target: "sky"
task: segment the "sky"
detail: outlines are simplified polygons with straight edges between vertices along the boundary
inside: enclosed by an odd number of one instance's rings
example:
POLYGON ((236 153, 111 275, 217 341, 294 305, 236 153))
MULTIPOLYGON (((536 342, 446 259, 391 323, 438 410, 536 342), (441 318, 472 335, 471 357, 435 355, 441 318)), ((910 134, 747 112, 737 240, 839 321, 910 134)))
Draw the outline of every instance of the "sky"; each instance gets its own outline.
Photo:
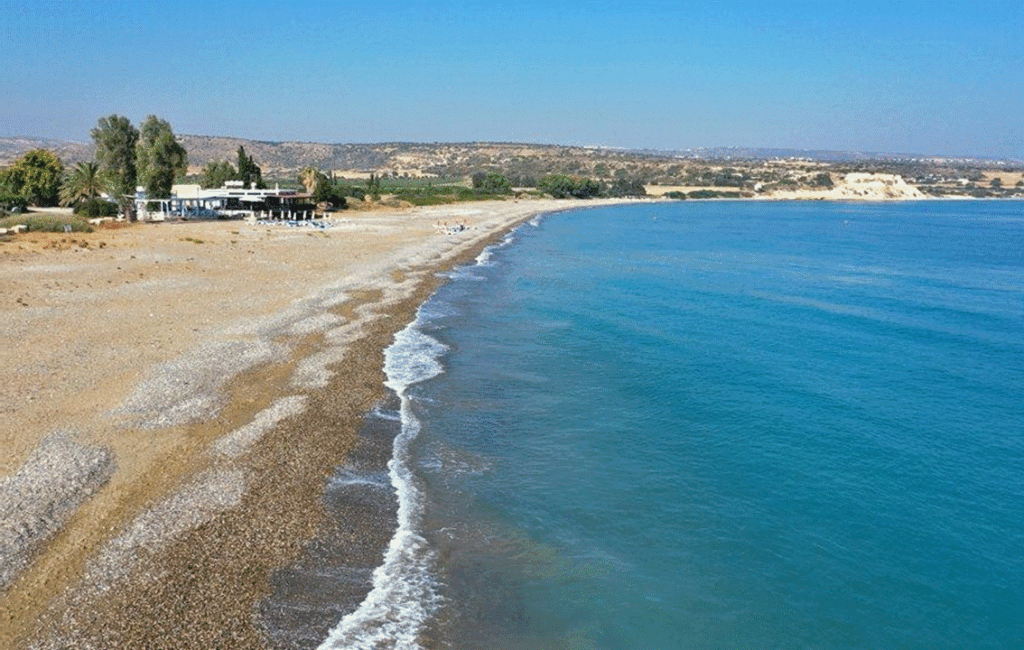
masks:
POLYGON ((585 0, 434 2, 363 0, 359 2, 178 1, 0 0, 0 136, 32 136, 86 141, 98 118, 117 113, 139 124, 151 113, 168 120, 178 134, 231 136, 258 140, 342 143, 502 141, 670 150, 715 147, 789 148, 1024 159, 1024 1, 778 1, 693 2, 585 0))

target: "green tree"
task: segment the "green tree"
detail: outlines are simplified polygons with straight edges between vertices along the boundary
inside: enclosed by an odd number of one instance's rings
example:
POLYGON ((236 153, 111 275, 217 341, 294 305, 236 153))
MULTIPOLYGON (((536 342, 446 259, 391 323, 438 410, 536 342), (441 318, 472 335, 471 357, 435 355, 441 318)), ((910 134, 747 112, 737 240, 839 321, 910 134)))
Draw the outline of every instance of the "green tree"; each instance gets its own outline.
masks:
POLYGON ((343 188, 339 188, 332 179, 321 173, 319 173, 312 195, 313 200, 318 204, 323 203, 330 203, 333 207, 344 209, 347 207, 347 202, 345 197, 343 188))
POLYGON ((371 173, 369 178, 367 181, 367 190, 370 194, 373 200, 380 200, 381 178, 374 173, 371 173))
POLYGON ((95 162, 79 162, 65 177, 60 192, 60 201, 61 205, 69 206, 97 198, 105 191, 106 187, 101 175, 99 165, 95 162))
POLYGON ((170 195, 175 178, 187 170, 187 152, 176 139, 169 123, 150 114, 142 124, 136 148, 137 173, 139 182, 143 185, 149 198, 164 198, 170 195))
POLYGON ((543 178, 538 185, 539 189, 555 198, 588 198, 597 195, 600 189, 598 183, 588 178, 576 178, 560 174, 552 174, 543 178))
POLYGON ((223 187, 226 182, 230 180, 238 180, 238 175, 236 169, 230 162, 226 161, 217 162, 211 161, 206 164, 203 169, 200 181, 201 186, 206 189, 223 187))
POLYGON ((821 172, 814 176, 810 184, 813 186, 822 187, 830 189, 834 187, 834 183, 829 173, 825 172, 821 172))
POLYGON ((100 167, 100 171, 109 189, 118 202, 127 218, 134 219, 134 205, 133 200, 137 181, 136 146, 139 139, 139 132, 126 117, 114 114, 99 119, 96 127, 92 129, 91 134, 96 146, 96 160, 100 167))
POLYGON ((238 177, 243 183, 243 187, 247 189, 252 188, 256 188, 260 189, 265 187, 262 178, 262 172, 260 166, 250 157, 246 155, 244 147, 240 145, 238 151, 237 171, 238 177))
POLYGON ((6 194, 23 198, 29 205, 44 206, 53 206, 58 204, 62 177, 64 170, 63 164, 55 154, 45 149, 36 149, 27 152, 8 169, 3 172, 3 177, 0 182, 6 194))
POLYGON ((647 195, 646 189, 642 180, 638 179, 630 180, 619 178, 605 187, 601 194, 607 197, 625 197, 632 196, 639 197, 647 195))
POLYGON ((501 174, 493 172, 486 172, 478 171, 471 176, 473 187, 483 193, 492 194, 506 194, 511 192, 511 183, 509 179, 501 174))

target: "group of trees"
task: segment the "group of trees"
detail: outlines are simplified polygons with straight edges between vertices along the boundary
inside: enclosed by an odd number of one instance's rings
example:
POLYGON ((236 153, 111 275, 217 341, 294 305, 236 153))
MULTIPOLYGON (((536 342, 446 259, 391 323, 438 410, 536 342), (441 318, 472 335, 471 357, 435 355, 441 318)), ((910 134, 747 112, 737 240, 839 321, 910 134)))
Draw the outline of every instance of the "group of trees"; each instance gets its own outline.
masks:
POLYGON ((22 209, 28 205, 45 206, 57 205, 61 189, 61 182, 64 171, 63 163, 56 155, 46 149, 35 149, 26 153, 10 167, 0 171, 0 203, 8 210, 16 208, 22 209))
MULTIPOLYGON (((115 114, 99 119, 91 134, 96 146, 95 158, 99 177, 105 185, 106 193, 114 197, 127 217, 133 218, 134 197, 137 186, 141 184, 149 198, 168 197, 176 177, 184 174, 187 168, 187 151, 178 143, 169 123, 153 115, 148 116, 139 129, 135 128, 128 118, 115 114)), ((88 170, 83 169, 81 177, 85 177, 88 170)))
POLYGON ((95 160, 78 164, 66 172, 63 164, 56 155, 45 149, 30 150, 10 168, 0 171, 0 204, 11 205, 20 202, 25 205, 47 206, 62 205, 79 207, 96 202, 104 193, 114 199, 127 217, 132 218, 136 187, 141 183, 149 197, 168 197, 175 179, 187 170, 187 152, 177 141, 169 123, 153 115, 148 116, 137 130, 127 118, 115 114, 99 119, 91 134, 96 146, 95 160))
POLYGON ((507 194, 511 192, 511 183, 510 179, 500 173, 478 171, 471 176, 473 188, 485 194, 507 194))
POLYGON ((560 174, 551 174, 541 179, 537 186, 539 190, 556 198, 590 198, 598 195, 600 191, 600 185, 594 180, 587 178, 578 178, 560 174))
MULTIPOLYGON (((315 167, 307 166, 299 174, 299 181, 317 204, 330 203, 333 207, 343 209, 347 207, 347 197, 364 198, 366 193, 361 189, 339 183, 332 172, 330 177, 315 167)), ((379 191, 380 180, 372 174, 367 186, 369 191, 379 191)))
POLYGON ((518 178, 515 182, 501 173, 477 171, 471 177, 473 188, 483 194, 510 194, 514 183, 517 187, 535 187, 542 192, 550 195, 555 198, 588 198, 600 196, 609 197, 646 196, 646 191, 643 181, 637 179, 617 178, 609 183, 602 183, 587 177, 580 177, 563 174, 549 174, 538 181, 531 178, 518 178))
POLYGON ((206 164, 203 169, 200 183, 203 188, 219 188, 229 181, 241 181, 245 189, 264 189, 266 185, 262 177, 262 170, 252 157, 247 155, 243 146, 239 146, 237 153, 237 168, 228 161, 212 161, 206 164))

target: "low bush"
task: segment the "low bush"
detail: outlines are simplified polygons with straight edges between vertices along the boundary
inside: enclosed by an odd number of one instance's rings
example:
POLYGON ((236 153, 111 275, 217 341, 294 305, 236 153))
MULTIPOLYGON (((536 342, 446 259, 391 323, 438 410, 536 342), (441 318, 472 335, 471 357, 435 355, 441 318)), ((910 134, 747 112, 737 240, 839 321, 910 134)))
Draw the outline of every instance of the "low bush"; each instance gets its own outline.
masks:
POLYGON ((701 190, 700 190, 696 190, 688 193, 686 198, 693 199, 710 199, 721 198, 734 199, 741 198, 741 193, 734 191, 701 190))
POLYGON ((27 200, 20 195, 4 193, 0 193, 0 215, 11 213, 20 213, 25 211, 27 207, 27 200))
POLYGON ((74 209, 75 214, 87 219, 105 217, 114 217, 118 215, 119 209, 117 205, 111 202, 100 199, 91 199, 79 203, 74 209))
POLYGON ((55 214, 30 214, 16 215, 0 219, 0 228, 9 228, 16 225, 25 225, 27 230, 31 232, 64 232, 67 226, 73 232, 93 232, 93 228, 85 219, 75 216, 67 216, 55 214))

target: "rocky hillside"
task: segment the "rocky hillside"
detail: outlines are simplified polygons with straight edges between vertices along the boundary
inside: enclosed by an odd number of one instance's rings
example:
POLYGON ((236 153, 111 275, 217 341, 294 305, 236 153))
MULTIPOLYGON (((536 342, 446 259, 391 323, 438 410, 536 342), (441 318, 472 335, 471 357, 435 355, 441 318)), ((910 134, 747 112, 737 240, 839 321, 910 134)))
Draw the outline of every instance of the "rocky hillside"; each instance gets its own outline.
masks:
MULTIPOLYGON (((301 169, 311 167, 354 179, 374 173, 382 176, 465 178, 478 171, 496 171, 509 177, 515 186, 531 186, 549 173, 591 178, 600 182, 641 181, 651 187, 672 188, 685 193, 702 188, 712 188, 719 193, 747 196, 762 194, 782 195, 791 191, 816 191, 824 195, 893 193, 909 196, 920 190, 929 195, 1015 196, 1024 194, 1024 164, 1011 162, 885 156, 863 157, 834 152, 803 152, 808 155, 779 156, 780 150, 719 149, 695 151, 638 151, 570 146, 511 143, 415 143, 337 144, 294 142, 263 142, 230 137, 179 135, 179 140, 189 153, 190 174, 195 175, 210 161, 236 161, 239 145, 260 165, 267 180, 295 181, 301 169), (904 179, 910 186, 886 189, 859 187, 847 181, 851 173, 887 174, 904 179)), ((67 165, 93 158, 92 143, 27 138, 0 138, 0 166, 11 163, 28 150, 42 147, 56 152, 67 165)))

